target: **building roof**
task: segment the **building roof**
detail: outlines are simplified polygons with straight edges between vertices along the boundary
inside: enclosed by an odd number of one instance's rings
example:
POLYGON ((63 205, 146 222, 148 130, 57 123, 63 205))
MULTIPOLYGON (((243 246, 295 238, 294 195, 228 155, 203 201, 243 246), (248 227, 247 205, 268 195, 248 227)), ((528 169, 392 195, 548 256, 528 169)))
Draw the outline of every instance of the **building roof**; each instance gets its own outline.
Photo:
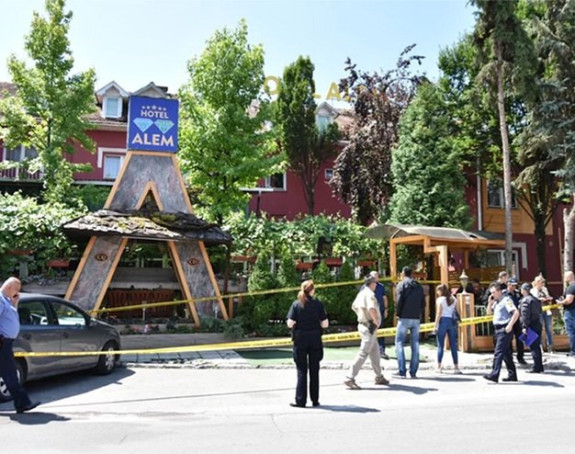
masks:
POLYGON ((63 229, 67 235, 74 238, 96 236, 120 236, 132 239, 153 240, 164 240, 183 241, 196 240, 203 241, 209 244, 227 244, 233 242, 233 237, 215 224, 211 224, 189 213, 142 212, 138 211, 120 212, 105 210, 101 210, 73 220, 64 225, 63 229))
POLYGON ((369 238, 378 239, 394 239, 414 237, 425 237, 438 243, 462 245, 467 244, 470 248, 484 246, 500 247, 504 243, 503 236, 489 232, 475 232, 452 228, 424 226, 393 224, 377 224, 369 227, 366 231, 365 236, 369 238))

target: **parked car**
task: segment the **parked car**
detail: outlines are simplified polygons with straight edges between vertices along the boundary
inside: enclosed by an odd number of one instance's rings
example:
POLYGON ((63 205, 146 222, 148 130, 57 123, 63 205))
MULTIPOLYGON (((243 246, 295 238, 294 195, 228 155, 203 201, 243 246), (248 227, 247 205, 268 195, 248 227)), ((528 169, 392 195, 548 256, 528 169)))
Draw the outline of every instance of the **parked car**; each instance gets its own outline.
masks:
MULTIPOLYGON (((21 326, 20 333, 14 344, 14 352, 28 352, 101 351, 106 353, 102 355, 26 357, 16 357, 19 376, 22 382, 85 369, 92 369, 99 374, 110 374, 120 360, 116 351, 120 350, 120 335, 116 328, 92 317, 79 307, 64 299, 49 295, 21 293, 18 309, 21 326)), ((0 377, 0 401, 11 397, 3 381, 0 377)))

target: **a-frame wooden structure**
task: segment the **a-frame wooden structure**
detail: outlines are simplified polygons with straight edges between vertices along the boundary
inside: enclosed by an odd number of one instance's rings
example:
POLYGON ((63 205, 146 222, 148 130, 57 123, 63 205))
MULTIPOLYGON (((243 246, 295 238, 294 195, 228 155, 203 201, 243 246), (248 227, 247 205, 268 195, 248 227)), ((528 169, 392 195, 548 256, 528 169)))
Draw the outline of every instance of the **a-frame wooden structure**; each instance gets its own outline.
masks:
MULTIPOLYGON (((120 212, 127 212, 140 209, 148 197, 152 197, 161 213, 192 213, 192 208, 176 158, 174 153, 135 151, 128 151, 126 160, 106 202, 105 209, 120 212)), ((72 300, 87 311, 93 312, 99 310, 129 238, 117 235, 91 237, 79 265, 66 293, 66 298, 72 300)), ((204 242, 200 240, 192 240, 178 241, 166 240, 176 275, 183 294, 188 301, 189 308, 196 326, 201 325, 194 298, 212 297, 217 301, 224 320, 228 317, 206 249, 204 242)))

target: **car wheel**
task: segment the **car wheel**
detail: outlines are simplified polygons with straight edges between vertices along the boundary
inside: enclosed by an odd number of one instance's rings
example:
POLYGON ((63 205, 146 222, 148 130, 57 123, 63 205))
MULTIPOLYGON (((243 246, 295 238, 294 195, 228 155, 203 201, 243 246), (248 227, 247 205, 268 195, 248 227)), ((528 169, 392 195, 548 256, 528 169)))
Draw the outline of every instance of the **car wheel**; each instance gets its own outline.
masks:
MULTIPOLYGON (((2 377, 0 377, 0 402, 12 400, 12 397, 2 377)), ((19 383, 21 384, 25 381, 25 377, 24 368, 20 361, 16 361, 16 369, 19 383)))
POLYGON ((96 373, 104 375, 110 374, 115 367, 119 356, 115 353, 118 349, 118 345, 112 341, 108 341, 104 346, 102 350, 105 353, 99 356, 98 362, 95 369, 96 373))

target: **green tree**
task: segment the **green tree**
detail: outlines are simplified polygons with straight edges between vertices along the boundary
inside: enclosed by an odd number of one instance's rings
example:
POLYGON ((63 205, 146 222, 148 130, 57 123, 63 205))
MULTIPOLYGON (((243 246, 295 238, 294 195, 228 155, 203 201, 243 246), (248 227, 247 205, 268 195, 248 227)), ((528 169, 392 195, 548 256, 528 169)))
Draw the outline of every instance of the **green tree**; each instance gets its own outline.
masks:
POLYGON ((262 46, 251 46, 247 39, 248 31, 246 22, 242 21, 235 30, 218 31, 208 40, 206 48, 200 58, 194 58, 188 63, 189 81, 180 90, 180 151, 178 155, 181 167, 191 187, 193 201, 200 213, 209 219, 221 222, 226 214, 243 207, 250 197, 241 188, 254 187, 259 179, 278 171, 282 160, 276 149, 272 134, 267 125, 271 114, 269 102, 261 91, 264 79, 264 54, 262 46))
POLYGON ((93 142, 85 132, 89 125, 84 116, 94 110, 94 92, 95 72, 91 69, 79 74, 70 75, 74 62, 67 37, 73 12, 64 12, 65 0, 46 0, 47 18, 42 18, 38 12, 34 12, 30 33, 25 39, 25 48, 33 65, 30 69, 13 55, 9 58, 8 67, 13 82, 17 89, 16 96, 5 98, 0 104, 0 114, 3 118, 3 126, 0 135, 8 148, 22 144, 37 151, 39 157, 29 165, 34 169, 42 169, 45 192, 44 197, 49 202, 58 202, 65 199, 73 182, 73 172, 91 170, 89 165, 71 163, 64 158, 65 154, 73 154, 76 150, 75 145, 79 145, 88 150, 93 151, 93 142))
MULTIPOLYGON (((541 191, 547 186, 546 182, 558 176, 563 185, 563 194, 570 194, 575 202, 575 27, 575 0, 550 0, 545 2, 540 1, 528 3, 533 8, 529 11, 538 55, 544 64, 544 71, 538 82, 538 97, 531 110, 529 125, 526 135, 525 152, 534 157, 533 168, 527 176, 535 182, 534 189, 541 191)), ((565 271, 574 269, 573 251, 575 216, 575 203, 570 210, 565 209, 563 214, 564 220, 565 238, 563 267, 565 271)))
POLYGON ((390 221, 398 223, 469 229, 472 221, 464 195, 465 178, 460 167, 460 154, 450 133, 450 118, 446 110, 445 104, 436 86, 430 83, 420 85, 417 95, 407 109, 400 123, 398 147, 394 150, 391 168, 394 184, 394 193, 391 203, 390 221))
POLYGON ((325 130, 320 130, 316 123, 315 83, 313 78, 314 66, 309 58, 300 56, 297 61, 287 67, 284 71, 278 94, 276 113, 276 119, 280 129, 280 140, 282 148, 286 153, 290 169, 296 173, 302 182, 304 190, 304 198, 307 204, 309 215, 315 215, 315 188, 323 162, 329 157, 334 155, 339 137, 339 132, 336 124, 331 122, 325 130))
POLYGON ((474 36, 479 50, 478 61, 483 66, 478 76, 478 83, 485 83, 492 87, 496 97, 496 106, 498 114, 502 149, 503 175, 503 183, 505 206, 505 264, 509 271, 512 263, 512 186, 511 149, 506 109, 506 97, 516 89, 523 94, 527 94, 526 86, 532 86, 529 80, 532 76, 533 52, 531 43, 517 15, 517 8, 518 0, 499 1, 481 0, 470 0, 478 9, 474 36))
POLYGON ((388 203, 392 195, 391 162, 391 151, 397 141, 397 130, 401 116, 411 100, 422 77, 412 74, 410 69, 413 62, 420 62, 423 57, 415 55, 409 55, 414 45, 406 48, 401 54, 396 67, 382 74, 359 71, 349 58, 346 63, 347 77, 340 82, 340 89, 348 94, 353 104, 354 119, 358 130, 350 137, 350 142, 339 155, 334 166, 334 177, 330 180, 330 184, 335 193, 345 202, 352 205, 354 218, 364 225, 375 218, 388 203))

